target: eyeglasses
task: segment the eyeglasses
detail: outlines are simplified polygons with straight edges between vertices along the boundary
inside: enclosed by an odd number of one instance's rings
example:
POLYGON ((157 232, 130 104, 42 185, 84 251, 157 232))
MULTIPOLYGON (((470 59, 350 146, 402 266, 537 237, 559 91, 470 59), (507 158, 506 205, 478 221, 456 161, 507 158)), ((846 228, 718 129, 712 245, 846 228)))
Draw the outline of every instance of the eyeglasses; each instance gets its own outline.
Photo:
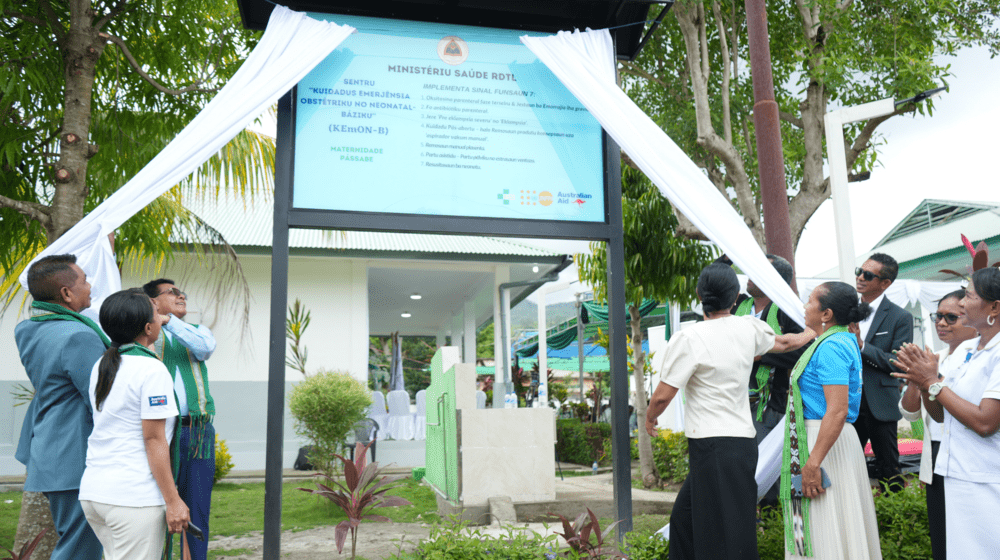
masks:
POLYGON ((166 294, 172 294, 178 297, 183 297, 186 299, 187 295, 186 293, 175 287, 163 291, 159 293, 157 297, 166 294))
POLYGON ((863 269, 859 267, 855 269, 855 276, 863 276, 865 281, 871 281, 875 278, 882 280, 884 278, 870 271, 863 269))
POLYGON ((960 318, 960 316, 955 314, 949 313, 931 313, 930 318, 933 323, 937 323, 943 319, 949 325, 954 325, 960 318))

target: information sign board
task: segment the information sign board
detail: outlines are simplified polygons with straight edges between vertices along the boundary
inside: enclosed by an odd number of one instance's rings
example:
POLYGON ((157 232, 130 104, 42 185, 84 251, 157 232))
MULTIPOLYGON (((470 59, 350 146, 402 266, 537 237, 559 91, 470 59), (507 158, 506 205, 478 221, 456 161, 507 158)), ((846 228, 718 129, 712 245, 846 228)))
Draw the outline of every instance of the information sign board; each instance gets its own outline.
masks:
POLYGON ((606 223, 604 184, 603 134, 600 125, 544 65, 518 39, 522 31, 338 15, 309 14, 313 17, 350 25, 359 30, 298 84, 295 98, 293 208, 297 209, 606 223))

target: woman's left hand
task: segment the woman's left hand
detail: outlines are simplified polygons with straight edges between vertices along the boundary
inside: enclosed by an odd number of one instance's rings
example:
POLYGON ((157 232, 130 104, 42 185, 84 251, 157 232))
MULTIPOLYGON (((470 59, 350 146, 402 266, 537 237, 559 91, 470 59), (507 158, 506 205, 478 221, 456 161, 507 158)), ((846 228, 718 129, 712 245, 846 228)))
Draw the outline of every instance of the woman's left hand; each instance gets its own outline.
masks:
POLYGON ((822 486, 822 477, 820 465, 812 465, 808 460, 801 470, 802 474, 802 489, 804 497, 809 498, 816 498, 827 491, 822 486))
POLYGON ((903 373, 892 373, 891 375, 917 384, 924 392, 932 384, 939 380, 938 371, 938 356, 928 349, 924 350, 911 343, 906 343, 897 351, 895 359, 891 360, 893 364, 903 371, 903 373))

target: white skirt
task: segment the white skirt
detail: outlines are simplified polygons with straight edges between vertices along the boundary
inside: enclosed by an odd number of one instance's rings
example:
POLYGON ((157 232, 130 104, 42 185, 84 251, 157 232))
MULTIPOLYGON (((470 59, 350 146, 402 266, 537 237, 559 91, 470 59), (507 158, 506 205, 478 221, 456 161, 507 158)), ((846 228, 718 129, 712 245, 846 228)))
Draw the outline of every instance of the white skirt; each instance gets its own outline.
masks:
POLYGON ((954 559, 986 559, 1000 557, 1000 536, 998 536, 998 519, 1000 519, 1000 484, 976 483, 945 477, 945 512, 947 556, 954 559))
MULTIPOLYGON (((845 423, 840 435, 821 464, 832 484, 820 497, 810 501, 809 514, 813 560, 882 560, 875 509, 865 461, 856 431, 851 424, 845 423)), ((821 420, 805 420, 810 450, 814 447, 821 425, 821 420)), ((788 553, 786 544, 786 559, 806 558, 788 553)))

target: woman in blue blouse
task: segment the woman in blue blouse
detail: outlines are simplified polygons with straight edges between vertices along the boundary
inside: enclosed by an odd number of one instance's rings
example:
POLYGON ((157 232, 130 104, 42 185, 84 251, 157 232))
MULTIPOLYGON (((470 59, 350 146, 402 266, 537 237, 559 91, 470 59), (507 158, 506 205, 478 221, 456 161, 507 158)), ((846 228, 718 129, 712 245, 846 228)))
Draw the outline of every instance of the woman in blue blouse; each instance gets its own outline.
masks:
POLYGON ((853 560, 880 559, 881 555, 873 500, 864 459, 852 422, 857 419, 862 393, 861 358, 856 336, 848 331, 848 325, 864 319, 872 310, 868 304, 859 302, 855 288, 843 282, 828 282, 813 289, 805 308, 806 326, 820 335, 799 360, 791 375, 791 393, 785 427, 786 438, 782 474, 781 501, 784 508, 786 528, 786 558, 849 559, 853 560))

